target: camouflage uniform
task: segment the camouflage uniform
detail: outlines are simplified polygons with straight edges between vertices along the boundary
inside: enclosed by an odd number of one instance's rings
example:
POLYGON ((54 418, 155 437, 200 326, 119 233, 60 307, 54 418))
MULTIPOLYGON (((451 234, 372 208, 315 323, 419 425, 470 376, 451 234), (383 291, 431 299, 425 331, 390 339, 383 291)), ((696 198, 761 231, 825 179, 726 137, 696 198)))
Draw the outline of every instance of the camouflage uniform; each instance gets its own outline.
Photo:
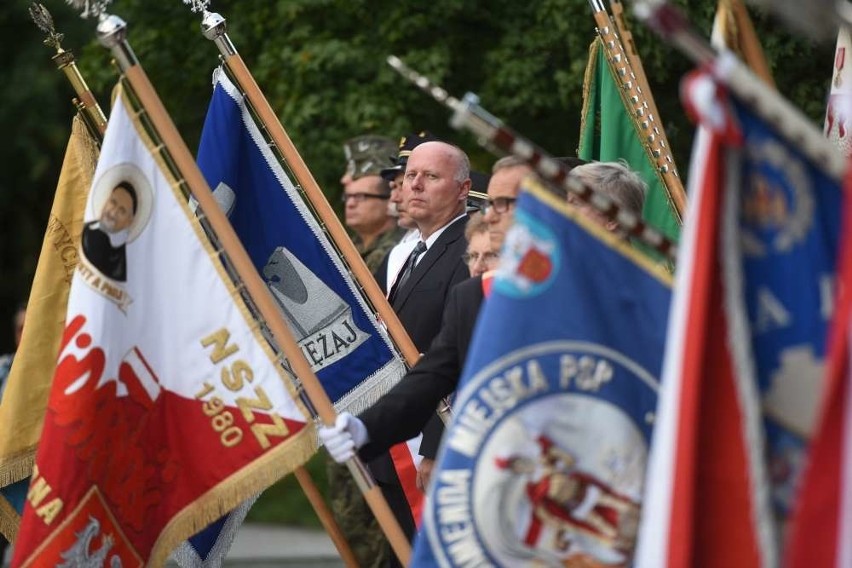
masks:
POLYGON ((402 238, 407 231, 399 226, 386 231, 378 236, 371 246, 365 248, 360 238, 356 236, 352 239, 358 251, 361 255, 371 273, 375 272, 389 252, 402 238))
MULTIPOLYGON (((327 457, 327 473, 329 486, 331 490, 331 502, 333 513, 353 552, 361 567, 380 568, 388 565, 389 557, 392 552, 387 541, 372 512, 360 492, 346 466, 336 464, 327 457)), ((364 248, 357 236, 353 238, 355 245, 371 272, 375 272, 393 246, 399 241, 406 231, 397 227, 381 234, 370 247, 364 248)))
MULTIPOLYGON (((388 542, 346 466, 337 464, 327 456, 326 466, 331 507, 336 520, 360 566, 364 568, 381 568, 389 564, 391 552, 388 542)), ((367 135, 354 138, 343 145, 346 159, 346 174, 356 179, 366 175, 379 175, 382 169, 392 165, 392 158, 396 152, 396 144, 390 139, 379 136, 367 135)), ((377 269, 390 249, 398 242, 405 231, 397 228, 384 232, 366 249, 357 236, 352 237, 355 245, 371 272, 377 269)))

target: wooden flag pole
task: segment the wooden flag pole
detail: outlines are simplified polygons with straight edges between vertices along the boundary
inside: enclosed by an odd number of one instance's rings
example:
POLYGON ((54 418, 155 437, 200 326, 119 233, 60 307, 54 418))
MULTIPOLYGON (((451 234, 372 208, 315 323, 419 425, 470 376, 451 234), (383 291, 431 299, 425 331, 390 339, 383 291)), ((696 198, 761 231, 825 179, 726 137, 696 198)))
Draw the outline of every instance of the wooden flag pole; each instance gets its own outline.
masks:
POLYGON ((624 8, 621 0, 610 0, 610 5, 612 9, 612 20, 618 35, 621 39, 622 43, 622 47, 632 70, 644 94, 647 102, 651 111, 657 119, 659 123, 663 123, 650 88, 644 68, 631 32, 627 26, 624 17, 624 8))
MULTIPOLYGON (((336 413, 332 404, 280 314, 268 289, 260 277, 224 213, 216 202, 207 183, 126 39, 126 23, 114 15, 102 15, 98 27, 98 38, 104 46, 110 49, 124 75, 147 114, 160 140, 216 234, 225 252, 250 296, 268 325, 280 350, 285 356, 322 421, 327 425, 334 425, 336 413)), ((347 462, 376 518, 401 562, 407 566, 411 553, 410 544, 378 488, 357 455, 347 462)))
POLYGON ((359 564, 349 544, 335 520, 333 515, 309 473, 305 468, 299 467, 294 470, 294 474, 303 492, 309 501, 317 515, 322 525, 338 551, 345 565, 349 568, 358 568, 359 564))
POLYGON ((719 0, 714 25, 719 28, 723 39, 727 47, 733 51, 751 68, 753 72, 770 86, 776 88, 775 82, 748 12, 741 0, 719 0))
POLYGON ((686 208, 686 197, 682 182, 675 166, 665 132, 640 61, 636 67, 632 63, 633 58, 638 61, 638 55, 632 57, 624 47, 617 31, 601 0, 589 0, 608 61, 614 66, 622 88, 620 90, 626 108, 630 109, 632 118, 637 124, 643 139, 643 143, 655 163, 658 175, 666 188, 678 220, 681 221, 686 208))
POLYGON ((370 272, 325 196, 232 42, 226 31, 226 20, 218 13, 205 12, 202 28, 203 34, 217 45, 225 65, 233 77, 238 87, 242 91, 276 146, 296 177, 298 182, 356 279, 385 325, 394 343, 410 367, 416 363, 420 354, 370 272))

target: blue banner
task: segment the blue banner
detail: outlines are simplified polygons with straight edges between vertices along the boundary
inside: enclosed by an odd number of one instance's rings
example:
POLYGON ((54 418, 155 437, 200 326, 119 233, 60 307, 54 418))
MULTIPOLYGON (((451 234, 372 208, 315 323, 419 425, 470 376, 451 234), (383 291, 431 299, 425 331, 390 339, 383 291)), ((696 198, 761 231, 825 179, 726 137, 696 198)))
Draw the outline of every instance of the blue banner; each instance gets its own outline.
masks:
POLYGON ((198 163, 217 200, 229 210, 230 221, 256 267, 268 285, 303 352, 335 405, 356 414, 370 405, 399 380, 404 372, 404 363, 394 356, 389 339, 380 328, 332 246, 264 139, 234 85, 220 72, 202 134, 198 155, 198 163))
MULTIPOLYGON (((197 161, 220 206, 228 213, 230 221, 258 271, 266 283, 303 352, 336 408, 356 414, 370 406, 401 378, 405 371, 404 363, 394 352, 387 334, 381 329, 328 239, 268 145, 235 86, 220 69, 216 73, 216 85, 202 133, 197 161)), ((250 505, 246 504, 235 512, 212 524, 181 547, 173 557, 184 566, 219 565, 250 505)))
POLYGON ((414 566, 451 566, 591 563, 628 564, 635 544, 646 461, 654 420, 670 296, 670 279, 663 267, 653 265, 613 233, 608 233, 532 182, 520 198, 492 291, 480 315, 453 411, 453 421, 445 435, 415 551, 414 566))
POLYGON ((763 413, 773 503, 780 514, 789 513, 804 461, 807 442, 814 428, 821 393, 828 324, 833 312, 835 268, 840 227, 841 197, 839 181, 814 164, 740 103, 732 99, 745 143, 742 149, 730 152, 723 230, 723 262, 728 315, 735 333, 730 342, 737 373, 747 384, 756 384, 763 413))

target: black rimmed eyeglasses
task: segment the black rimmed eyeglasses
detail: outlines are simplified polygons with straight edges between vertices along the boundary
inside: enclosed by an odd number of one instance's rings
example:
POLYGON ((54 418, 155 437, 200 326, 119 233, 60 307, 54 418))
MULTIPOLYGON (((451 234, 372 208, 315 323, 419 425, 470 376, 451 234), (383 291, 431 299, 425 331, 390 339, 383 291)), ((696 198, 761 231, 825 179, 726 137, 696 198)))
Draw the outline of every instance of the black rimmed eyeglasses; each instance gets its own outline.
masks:
POLYGON ((342 203, 346 204, 349 200, 353 200, 357 204, 361 203, 367 199, 374 199, 387 200, 391 197, 388 195, 375 194, 367 193, 355 193, 345 194, 345 193, 341 195, 340 199, 342 203))
POLYGON ((483 205, 481 210, 484 215, 489 211, 492 207, 495 212, 500 214, 505 213, 512 207, 518 198, 502 197, 492 199, 488 199, 483 205))

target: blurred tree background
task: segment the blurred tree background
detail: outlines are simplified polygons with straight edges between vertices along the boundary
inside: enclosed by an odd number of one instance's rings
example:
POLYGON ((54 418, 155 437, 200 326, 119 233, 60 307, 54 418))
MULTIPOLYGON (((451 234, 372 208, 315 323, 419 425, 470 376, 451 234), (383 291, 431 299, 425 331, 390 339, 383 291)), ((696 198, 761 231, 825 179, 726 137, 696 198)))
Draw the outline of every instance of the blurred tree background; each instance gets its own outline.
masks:
MULTIPOLYGON (((388 54, 395 54, 456 96, 476 91, 484 108, 555 155, 574 155, 577 146, 584 71, 595 26, 587 0, 538 0, 530 3, 507 0, 434 0, 430 2, 370 0, 218 0, 210 7, 228 18, 229 34, 325 193, 335 205, 343 166, 342 141, 365 132, 397 136, 425 128, 462 146, 470 154, 475 168, 487 172, 495 158, 470 136, 450 129, 448 112, 392 71, 384 62, 388 54)), ((0 129, 7 134, 0 150, 0 228, 0 271, 0 353, 12 350, 11 318, 16 304, 27 298, 73 115, 71 88, 50 60, 51 50, 42 45, 43 35, 28 19, 29 0, 5 0, 0 8, 0 29, 4 37, 6 62, 0 69, 0 129)), ((218 62, 218 51, 199 31, 200 17, 179 1, 117 0, 110 10, 128 21, 130 43, 192 150, 196 148, 211 90, 211 72, 218 62)), ((780 90, 817 123, 821 125, 833 61, 834 45, 814 45, 789 33, 769 16, 751 11, 780 90)), ((678 101, 678 81, 692 65, 637 22, 629 20, 681 173, 686 177, 693 130, 678 101)), ((108 115, 110 91, 117 77, 108 52, 94 40, 95 21, 82 21, 64 1, 45 2, 65 38, 63 46, 76 53, 81 70, 108 115)), ((678 0, 698 27, 708 33, 716 2, 678 0)))

